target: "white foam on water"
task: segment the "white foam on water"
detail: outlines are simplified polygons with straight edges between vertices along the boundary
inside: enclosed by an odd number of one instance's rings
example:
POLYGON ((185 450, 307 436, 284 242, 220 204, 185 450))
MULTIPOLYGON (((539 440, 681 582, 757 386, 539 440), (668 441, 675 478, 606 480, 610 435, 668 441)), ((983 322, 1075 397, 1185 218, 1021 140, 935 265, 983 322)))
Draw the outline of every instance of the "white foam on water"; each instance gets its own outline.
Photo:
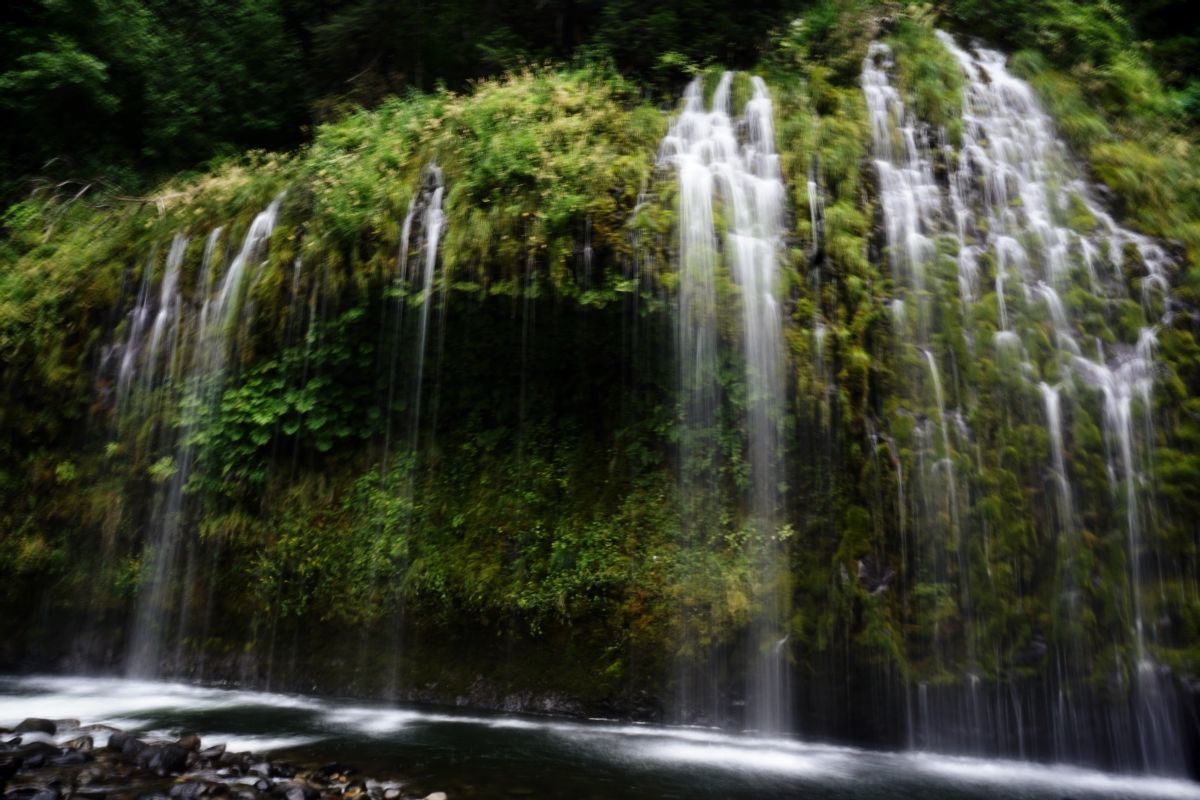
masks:
POLYGON ((285 736, 251 735, 220 733, 210 733, 202 736, 202 746, 206 747, 218 744, 224 744, 227 752, 237 753, 250 752, 261 754, 309 745, 325 740, 322 736, 285 736))
POLYGON ((839 763, 839 759, 801 755, 791 751, 677 741, 663 741, 650 744, 638 744, 633 746, 632 754, 639 758, 678 764, 691 764, 741 772, 764 772, 825 779, 853 777, 853 764, 839 763))
POLYGON ((309 698, 258 692, 237 691, 191 686, 185 684, 105 678, 40 676, 3 681, 20 693, 0 694, 0 725, 14 725, 26 717, 66 718, 80 719, 83 724, 99 722, 128 727, 139 726, 138 716, 158 710, 198 711, 245 706, 264 705, 274 708, 320 708, 319 702, 309 698))
MULTIPOLYGON (((1 679, 0 725, 12 725, 30 716, 79 719, 84 726, 100 722, 125 729, 143 729, 139 735, 173 740, 179 729, 158 727, 170 713, 249 707, 313 710, 312 730, 287 732, 265 730, 240 733, 201 732, 204 747, 224 743, 228 751, 267 753, 353 736, 387 737, 424 725, 450 724, 486 727, 499 730, 546 732, 593 757, 630 764, 646 764, 814 781, 855 781, 880 787, 922 784, 955 786, 1011 796, 1025 792, 1068 794, 1073 797, 1200 800, 1200 785, 1183 779, 1107 773, 1074 766, 952 756, 929 753, 889 753, 775 737, 736 734, 713 729, 505 716, 464 715, 407 709, 340 704, 336 701, 280 694, 228 690, 122 679, 38 677, 1 679), (153 723, 141 717, 161 712, 153 723)), ((59 735, 63 740, 88 733, 99 747, 108 738, 105 731, 71 731, 59 735)))
POLYGON ((373 735, 381 735, 398 732, 414 723, 429 721, 429 716, 419 712, 397 709, 362 707, 342 707, 327 711, 322 716, 322 720, 331 727, 373 735))
POLYGON ((969 785, 1035 788, 1055 792, 1085 793, 1097 797, 1124 797, 1184 799, 1200 798, 1200 784, 1185 780, 1145 775, 1127 775, 1108 773, 1062 764, 1040 764, 1008 760, 968 758, 926 753, 918 753, 899 757, 908 761, 913 769, 925 774, 969 785))

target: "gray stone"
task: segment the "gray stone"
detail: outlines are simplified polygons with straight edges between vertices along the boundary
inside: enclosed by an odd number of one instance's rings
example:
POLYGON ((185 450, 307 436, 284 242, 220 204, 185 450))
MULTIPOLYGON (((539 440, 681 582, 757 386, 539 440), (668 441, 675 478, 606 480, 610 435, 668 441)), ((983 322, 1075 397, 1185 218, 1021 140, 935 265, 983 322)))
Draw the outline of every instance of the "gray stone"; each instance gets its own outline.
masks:
POLYGON ((199 755, 202 759, 211 760, 219 760, 224 754, 226 748, 224 744, 219 744, 200 751, 199 755))
POLYGON ((67 741, 64 745, 66 748, 88 752, 92 751, 94 747, 94 743, 93 738, 89 735, 85 735, 67 741))

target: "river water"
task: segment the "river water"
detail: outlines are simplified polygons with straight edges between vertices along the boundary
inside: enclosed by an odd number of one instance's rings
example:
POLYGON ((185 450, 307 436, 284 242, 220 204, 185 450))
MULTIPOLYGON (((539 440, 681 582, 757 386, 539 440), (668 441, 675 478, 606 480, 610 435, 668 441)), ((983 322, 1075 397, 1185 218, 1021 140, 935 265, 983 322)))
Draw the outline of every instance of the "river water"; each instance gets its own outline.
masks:
POLYGON ((175 735, 182 730, 199 731, 206 746, 223 742, 233 751, 269 752, 273 759, 304 763, 340 761, 376 778, 401 780, 407 797, 445 790, 451 798, 569 798, 575 800, 622 798, 919 798, 926 800, 969 798, 1200 798, 1200 784, 1174 779, 1105 773, 1067 766, 917 753, 882 752, 782 738, 752 738, 715 730, 493 714, 448 709, 372 704, 355 700, 220 689, 182 684, 105 678, 57 677, 0 677, 0 726, 11 726, 28 716, 79 719, 85 723, 103 722, 148 734, 175 735))

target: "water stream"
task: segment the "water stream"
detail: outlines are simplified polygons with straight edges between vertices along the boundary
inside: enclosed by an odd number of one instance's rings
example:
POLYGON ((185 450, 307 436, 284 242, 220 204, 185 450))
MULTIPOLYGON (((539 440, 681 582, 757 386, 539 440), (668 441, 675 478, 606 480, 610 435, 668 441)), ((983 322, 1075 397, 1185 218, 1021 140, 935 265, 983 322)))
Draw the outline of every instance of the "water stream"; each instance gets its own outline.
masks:
POLYGON ((343 762, 381 779, 399 779, 407 797, 443 790, 454 799, 519 797, 607 800, 629 797, 755 799, 766 797, 949 800, 1151 798, 1200 799, 1200 785, 1181 780, 1112 774, 1071 767, 915 753, 891 753, 784 738, 733 735, 719 730, 462 712, 451 709, 368 704, 343 699, 215 689, 191 685, 94 678, 27 677, 0 680, 0 725, 11 725, 30 715, 80 718, 84 723, 105 722, 146 735, 177 735, 181 729, 197 730, 206 744, 226 743, 231 751, 269 752, 273 759, 307 763, 343 762))

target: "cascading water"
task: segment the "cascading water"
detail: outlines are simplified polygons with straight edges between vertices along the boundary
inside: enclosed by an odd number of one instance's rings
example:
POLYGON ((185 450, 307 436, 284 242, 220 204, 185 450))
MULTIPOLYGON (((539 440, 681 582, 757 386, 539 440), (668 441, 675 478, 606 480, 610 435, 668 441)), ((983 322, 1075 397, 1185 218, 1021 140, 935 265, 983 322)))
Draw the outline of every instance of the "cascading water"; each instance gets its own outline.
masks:
MULTIPOLYGON (((391 342, 387 407, 392 407, 397 389, 397 369, 401 366, 400 351, 408 333, 405 320, 409 304, 407 298, 419 294, 420 302, 413 340, 408 385, 404 387, 408 421, 406 446, 415 451, 418 437, 431 312, 436 292, 435 281, 440 241, 445 218, 443 209, 444 183, 441 171, 436 164, 430 164, 423 173, 420 186, 411 200, 401 227, 400 253, 397 264, 397 277, 406 294, 394 304, 391 321, 384 324, 392 328, 389 335, 391 342), (414 244, 418 252, 415 258, 413 252, 414 244), (414 242, 414 225, 418 226, 414 242)), ((390 413, 382 465, 386 473, 391 442, 391 418, 390 413)))
POLYGON ((1145 323, 1136 342, 1102 341, 1094 318, 1086 318, 1064 296, 1084 293, 1111 311, 1126 301, 1124 271, 1141 269, 1142 305, 1148 315, 1160 309, 1167 284, 1165 252, 1155 242, 1121 227, 1101 208, 1027 84, 1007 73, 1003 55, 983 48, 967 53, 943 32, 938 35, 966 77, 960 143, 912 117, 891 81, 892 55, 887 44, 871 44, 861 77, 871 124, 887 253, 898 288, 892 317, 903 348, 915 346, 921 354, 901 353, 910 401, 917 405, 911 524, 929 560, 917 560, 913 582, 930 587, 958 584, 959 643, 935 637, 932 647, 940 687, 956 674, 966 690, 958 695, 920 686, 913 725, 918 745, 1048 755, 1065 759, 1088 759, 1104 754, 1126 767, 1180 770, 1185 761, 1169 694, 1147 648, 1140 573, 1148 516, 1143 509, 1151 453, 1154 326, 1145 323), (977 390, 963 381, 960 352, 995 364, 1003 413, 1047 432, 1049 490, 1056 513, 1043 523, 1057 544, 1057 572, 1064 613, 1047 640, 1037 628, 1014 655, 975 649, 989 621, 973 619, 967 576, 995 577, 970 561, 988 558, 988 530, 968 508, 987 501, 988 485, 972 473, 956 487, 957 463, 966 464, 977 390), (1104 713, 1086 671, 1096 655, 1081 630, 1081 592, 1091 577, 1080 572, 1078 514, 1093 520, 1111 518, 1124 529, 1130 656, 1115 672, 1135 677, 1121 689, 1133 698, 1131 705, 1109 702, 1104 713), (1104 431, 1111 509, 1078 509, 1074 501, 1072 473, 1084 463, 1067 420, 1079 415, 1095 416, 1104 431), (1043 684, 1032 688, 1014 676, 1046 658, 1043 684), (1067 222, 1065 208, 1081 206, 1095 225, 1075 230, 1067 222), (1033 717, 1045 721, 1049 746, 1043 749, 1027 739, 1033 717), (943 322, 956 314, 961 319, 962 343, 951 340, 943 322), (997 688, 987 699, 980 696, 980 675, 991 675, 997 688), (957 564, 939 565, 938 557, 947 547, 958 554, 957 564), (955 374, 954 389, 943 398, 941 373, 955 374), (946 417, 965 420, 961 431, 951 436, 946 417), (954 265, 954 282, 941 280, 943 262, 954 265), (1038 697, 1054 698, 1048 713, 1038 697), (928 407, 936 420, 920 424, 928 407), (927 380, 913 365, 923 359, 927 380))
MULTIPOLYGON (((388 392, 385 406, 387 423, 379 478, 386 483, 391 465, 393 410, 398 390, 403 392, 407 425, 404 446, 407 457, 407 467, 398 486, 392 488, 399 493, 400 506, 406 510, 411 509, 414 491, 414 473, 420 440, 422 403, 425 396, 425 372, 432 309, 437 295, 436 276, 440 242, 445 219, 443 204, 445 190, 442 172, 436 164, 430 164, 423 173, 420 186, 414 194, 401 227, 401 238, 396 277, 404 292, 385 312, 385 329, 390 329, 390 345, 388 363, 388 392), (408 297, 420 296, 417 318, 411 327, 407 324, 408 297), (407 361, 403 358, 409 336, 412 340, 407 361), (398 372, 406 378, 406 385, 398 387, 398 372)), ((393 646, 392 672, 385 691, 394 697, 399 689, 399 656, 403 646, 403 609, 397 612, 393 630, 393 646)), ((401 524, 409 525, 406 518, 401 524)))
MULTIPOLYGON (((187 583, 176 574, 181 548, 188 533, 185 501, 198 450, 188 420, 194 421, 218 403, 223 386, 229 351, 241 327, 244 296, 262 263, 283 199, 282 193, 252 221, 240 249, 220 282, 215 283, 213 295, 207 293, 219 231, 212 232, 205 249, 198 292, 203 301, 195 316, 188 366, 184 374, 181 399, 184 423, 177 432, 169 477, 153 498, 151 518, 142 558, 142 576, 134 620, 131 629, 127 671, 133 677, 152 677, 160 673, 163 650, 172 627, 167 617, 174 609, 173 597, 188 590, 187 583)), ((174 633, 181 641, 186 621, 186 604, 181 602, 174 633)), ((164 291, 168 281, 164 276, 164 291)))
MULTIPOLYGON (((726 71, 717 83, 710 110, 704 109, 703 82, 697 77, 685 90, 682 110, 661 145, 660 160, 676 169, 679 191, 679 271, 677 344, 683 412, 681 450, 684 529, 690 539, 702 538, 711 520, 704 515, 704 503, 714 497, 718 455, 716 435, 722 391, 718 370, 720 329, 718 307, 721 254, 715 216, 723 209, 729 222, 722 242, 731 279, 740 290, 741 350, 745 365, 746 397, 745 422, 751 486, 749 493, 763 598, 754 629, 745 723, 753 729, 778 731, 790 729, 785 627, 789 591, 776 537, 780 496, 779 455, 783 398, 782 318, 777 297, 783 224, 784 187, 775 150, 772 102, 762 79, 751 77, 751 96, 740 119, 731 118, 733 74, 726 71)), ((712 690, 694 686, 684 689, 683 706, 710 705, 712 690)))

